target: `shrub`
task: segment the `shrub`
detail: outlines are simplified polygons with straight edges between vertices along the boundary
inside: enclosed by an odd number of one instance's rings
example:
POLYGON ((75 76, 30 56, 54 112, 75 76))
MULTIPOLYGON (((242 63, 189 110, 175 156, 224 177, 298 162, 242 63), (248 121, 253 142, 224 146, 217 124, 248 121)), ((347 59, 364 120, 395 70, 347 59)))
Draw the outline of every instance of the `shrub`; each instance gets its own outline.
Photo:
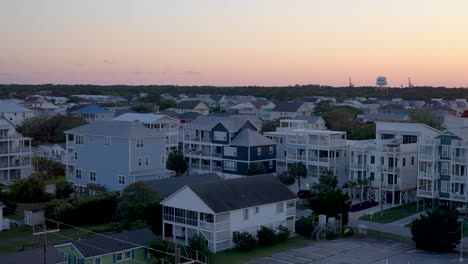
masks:
POLYGON ((3 202, 6 207, 7 210, 4 210, 4 214, 6 215, 14 213, 15 208, 16 210, 17 205, 15 201, 12 196, 11 192, 2 192, 0 189, 0 201, 3 202))
POLYGON ((313 216, 310 216, 306 218, 304 217, 302 217, 297 220, 296 219, 295 228, 295 232, 300 235, 310 238, 315 227, 314 224, 315 220, 313 216))
POLYGON ((171 255, 162 252, 173 253, 175 252, 175 244, 171 241, 162 239, 161 237, 158 237, 150 243, 149 247, 150 247, 155 250, 150 250, 151 257, 155 258, 156 259, 165 259, 172 263, 174 259, 175 258, 171 255))
POLYGON ((277 228, 277 232, 276 237, 278 242, 283 242, 287 240, 288 239, 290 235, 290 230, 286 227, 281 225, 277 228))
MULTIPOLYGON (((186 248, 187 254, 196 254, 194 253, 190 253, 196 251, 200 252, 207 258, 211 255, 211 251, 208 247, 206 240, 203 236, 199 235, 194 235, 196 236, 193 236, 189 239, 188 244, 186 248)), ((198 259, 199 260, 203 261, 207 261, 207 259, 203 259, 203 257, 199 256, 198 259)), ((196 256, 194 255, 188 256, 193 258, 196 256)))
POLYGON ((262 226, 261 226, 259 230, 257 232, 258 243, 260 246, 264 246, 271 245, 277 242, 277 239, 276 234, 274 229, 268 227, 262 226))
POLYGON ((23 203, 35 203, 44 202, 50 200, 50 196, 44 190, 44 185, 39 180, 34 177, 29 177, 29 178, 16 181, 15 183, 11 185, 10 189, 12 197, 18 202, 23 203))
POLYGON ((69 198, 70 196, 73 192, 73 184, 69 182, 57 182, 55 185, 56 188, 55 193, 56 198, 59 199, 69 198))
POLYGON ((247 251, 251 250, 255 247, 257 242, 254 236, 251 234, 247 232, 234 232, 233 237, 233 242, 236 246, 236 248, 242 251, 247 251))
POLYGON ((460 223, 458 220, 458 212, 455 210, 451 210, 447 208, 439 208, 425 214, 422 214, 420 218, 413 221, 412 223, 411 232, 413 236, 412 240, 416 243, 416 247, 425 250, 436 252, 451 252, 460 241, 460 223))

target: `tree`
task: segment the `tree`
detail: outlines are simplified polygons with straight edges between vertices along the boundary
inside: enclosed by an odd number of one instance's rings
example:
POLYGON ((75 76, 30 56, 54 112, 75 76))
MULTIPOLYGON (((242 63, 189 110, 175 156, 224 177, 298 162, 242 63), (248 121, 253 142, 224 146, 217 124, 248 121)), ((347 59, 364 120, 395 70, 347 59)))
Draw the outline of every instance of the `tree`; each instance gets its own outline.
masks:
POLYGON ((338 109, 322 114, 323 118, 326 122, 327 127, 331 130, 341 131, 345 131, 348 133, 356 129, 360 129, 363 124, 360 120, 358 120, 355 114, 348 110, 344 109, 338 109))
POLYGON ((159 110, 162 111, 170 108, 174 108, 177 104, 175 101, 171 100, 166 100, 162 101, 159 105, 159 110))
POLYGON ((140 98, 141 103, 142 102, 155 103, 159 103, 161 100, 162 99, 159 93, 151 93, 144 97, 140 98))
POLYGON ((137 113, 151 113, 155 112, 154 106, 153 106, 146 104, 139 104, 137 105, 132 107, 131 109, 137 113))
POLYGON ((266 169, 262 162, 256 162, 255 163, 251 163, 246 172, 246 176, 248 176, 261 175, 266 173, 266 169))
POLYGON ((150 185, 143 181, 138 181, 131 184, 124 188, 121 195, 121 203, 125 204, 138 203, 148 203, 161 200, 157 191, 150 186, 150 185))
POLYGON ((65 165, 64 165, 60 163, 43 157, 38 157, 40 158, 34 158, 32 162, 33 166, 35 166, 37 171, 36 175, 40 180, 57 179, 57 178, 65 175, 65 165))
POLYGON ((264 123, 262 126, 262 133, 269 132, 274 132, 279 127, 280 123, 279 119, 275 119, 277 120, 273 120, 265 122, 264 123))
POLYGON ((347 138, 351 140, 362 140, 375 139, 376 137, 376 125, 374 122, 373 124, 369 124, 361 126, 362 127, 355 128, 350 132, 347 138))
POLYGON ((288 186, 293 185, 295 182, 295 177, 293 177, 286 171, 283 172, 277 176, 280 181, 284 184, 288 186))
POLYGON ((338 184, 338 182, 337 178, 331 170, 323 170, 320 176, 319 177, 319 183, 312 186, 312 188, 316 193, 320 193, 325 192, 336 189, 338 184))
POLYGON ((443 129, 443 127, 442 120, 435 115, 431 107, 421 107, 421 108, 417 108, 410 110, 409 115, 412 121, 425 124, 429 126, 439 130, 443 129))
POLYGON ((414 220, 412 223, 411 232, 413 237, 412 239, 416 244, 417 248, 429 251, 438 252, 451 252, 460 241, 460 223, 458 220, 459 215, 457 211, 446 208, 439 208, 421 215, 419 219, 414 220))
POLYGON ((320 116, 327 112, 331 111, 331 110, 333 106, 333 101, 331 100, 322 100, 316 104, 313 110, 313 114, 316 115, 320 116))
POLYGON ((465 109, 461 115, 462 118, 468 118, 468 109, 465 109))
POLYGON ((133 224, 142 222, 144 224, 154 225, 160 223, 154 220, 154 216, 159 215, 158 206, 153 205, 160 202, 160 197, 157 191, 145 182, 143 181, 138 181, 127 186, 122 192, 118 208, 118 215, 123 221, 126 229, 132 229, 133 224), (155 212, 150 211, 150 207, 155 212))
POLYGON ((341 189, 335 188, 336 189, 326 191, 318 194, 318 195, 310 200, 310 207, 312 211, 316 214, 323 214, 329 217, 334 217, 338 219, 342 218, 342 224, 345 225, 348 223, 349 213, 351 202, 349 196, 345 193, 343 193, 341 189))
POLYGON ((180 150, 176 150, 176 151, 171 152, 168 157, 166 164, 166 168, 170 170, 172 170, 176 172, 176 176, 179 176, 183 174, 187 171, 188 166, 183 154, 180 150))
MULTIPOLYGON (((211 251, 208 247, 206 239, 201 235, 194 235, 189 239, 188 244, 186 248, 188 256, 189 257, 195 257, 197 253, 193 253, 197 251, 201 253, 207 258, 211 255, 211 251)), ((206 263, 208 259, 204 259, 203 257, 199 256, 198 259, 206 263)))
POLYGON ((363 198, 364 194, 364 190, 367 185, 369 184, 369 180, 367 179, 358 179, 357 182, 358 187, 359 185, 360 193, 360 204, 362 207, 363 198))
POLYGON ((50 196, 45 192, 43 183, 34 177, 29 177, 29 178, 16 181, 15 183, 10 186, 11 194, 14 200, 21 203, 37 203, 46 201, 50 199, 50 196))
POLYGON ((69 198, 72 193, 73 193, 73 184, 69 182, 63 181, 61 182, 57 182, 55 185, 56 189, 55 190, 55 196, 58 200, 59 199, 69 198))
POLYGON ((306 166, 302 163, 301 162, 297 162, 290 165, 288 169, 288 174, 295 179, 298 183, 298 189, 300 192, 301 188, 301 178, 306 178, 307 176, 307 170, 306 166))

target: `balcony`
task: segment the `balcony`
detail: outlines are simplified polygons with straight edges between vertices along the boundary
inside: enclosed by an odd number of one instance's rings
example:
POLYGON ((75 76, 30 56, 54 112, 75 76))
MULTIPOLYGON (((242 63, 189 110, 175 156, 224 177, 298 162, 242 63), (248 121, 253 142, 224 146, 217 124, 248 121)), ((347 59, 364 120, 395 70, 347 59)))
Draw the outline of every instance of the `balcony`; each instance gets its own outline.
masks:
POLYGON ((452 156, 452 162, 459 163, 466 163, 467 160, 465 156, 461 156, 457 157, 456 156, 452 156))
POLYGON ((366 163, 351 163, 350 165, 350 169, 368 169, 368 164, 366 163))
POLYGON ((417 196, 432 197, 433 197, 433 192, 431 191, 422 190, 418 190, 417 192, 417 196))
POLYGON ((418 178, 431 179, 435 178, 434 177, 434 175, 430 173, 419 171, 419 173, 418 178))
POLYGON ((200 165, 198 164, 191 164, 190 168, 191 167, 193 169, 200 169, 200 165))
POLYGON ((382 186, 383 189, 390 190, 398 190, 400 189, 400 185, 398 184, 393 184, 383 183, 382 186))
POLYGON ((220 158, 222 157, 222 153, 218 153, 215 152, 211 153, 212 158, 213 157, 220 158))
POLYGON ((296 208, 294 207, 287 207, 287 215, 294 215, 296 212, 296 208))
POLYGON ((201 165, 201 169, 204 170, 211 171, 211 169, 210 165, 201 165))
POLYGON ((306 160, 306 156, 304 155, 300 155, 288 154, 287 157, 287 159, 292 160, 306 160))
POLYGON ((462 182, 466 182, 468 179, 466 176, 451 175, 450 179, 451 181, 462 182))
POLYGON ((383 146, 381 150, 382 153, 400 153, 401 150, 399 146, 383 146))
POLYGON ((215 223, 211 223, 203 221, 199 221, 199 227, 204 229, 213 230, 218 230, 229 229, 230 225, 229 221, 215 223))
POLYGON ((450 196, 451 199, 456 200, 465 201, 467 200, 467 196, 468 195, 464 194, 451 193, 450 196))
POLYGON ((223 170, 222 169, 221 167, 213 167, 212 170, 215 171, 219 172, 223 170))
POLYGON ((418 158, 421 160, 427 160, 431 161, 435 158, 434 157, 432 153, 418 153, 418 158))
POLYGON ((400 171, 399 167, 382 167, 382 172, 394 173, 398 173, 400 171))

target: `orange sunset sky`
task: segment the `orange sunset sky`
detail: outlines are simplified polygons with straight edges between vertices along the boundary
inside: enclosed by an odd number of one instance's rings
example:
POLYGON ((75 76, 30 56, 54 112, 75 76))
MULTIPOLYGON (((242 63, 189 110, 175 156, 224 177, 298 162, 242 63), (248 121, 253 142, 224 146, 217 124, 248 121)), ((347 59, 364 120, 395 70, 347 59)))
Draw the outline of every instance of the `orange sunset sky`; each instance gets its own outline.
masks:
POLYGON ((468 0, 391 0, 288 0, 186 0, 81 0, 77 1, 65 0, 6 0, 0 2, 0 83, 125 84, 232 85, 273 85, 316 84, 346 86, 351 75, 355 85, 374 85, 377 75, 386 75, 391 86, 406 85, 409 75, 415 85, 468 87, 468 0))

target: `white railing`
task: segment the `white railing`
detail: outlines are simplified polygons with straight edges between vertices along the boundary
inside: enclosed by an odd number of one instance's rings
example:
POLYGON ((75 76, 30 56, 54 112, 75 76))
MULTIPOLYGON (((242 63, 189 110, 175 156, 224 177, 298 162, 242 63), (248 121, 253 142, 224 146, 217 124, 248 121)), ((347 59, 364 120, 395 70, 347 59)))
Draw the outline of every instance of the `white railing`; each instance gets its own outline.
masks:
POLYGON ((211 223, 203 221, 199 221, 199 227, 202 228, 210 230, 216 230, 229 229, 230 225, 229 221, 216 223, 211 223))
POLYGON ((451 199, 458 200, 466 201, 467 199, 467 195, 465 194, 457 194, 451 193, 450 196, 451 199))
POLYGON ((457 156, 452 156, 452 161, 454 162, 461 163, 465 163, 467 160, 465 156, 455 157, 457 156))
POLYGON ((382 167, 382 171, 385 172, 394 172, 396 173, 400 171, 399 167, 382 167))
POLYGON ((451 175, 450 179, 453 181, 464 182, 466 182, 468 178, 465 176, 451 175))
POLYGON ((417 193, 418 196, 428 196, 432 197, 433 196, 433 192, 431 191, 422 190, 418 190, 417 193))
POLYGON ((287 215, 292 215, 296 213, 296 208, 294 207, 288 207, 287 210, 287 215))
POLYGON ((399 153, 400 151, 401 150, 399 146, 395 147, 387 146, 383 146, 381 150, 384 153, 399 153))
POLYGON ((434 158, 432 154, 427 154, 419 153, 418 155, 419 159, 426 160, 432 160, 434 158))

